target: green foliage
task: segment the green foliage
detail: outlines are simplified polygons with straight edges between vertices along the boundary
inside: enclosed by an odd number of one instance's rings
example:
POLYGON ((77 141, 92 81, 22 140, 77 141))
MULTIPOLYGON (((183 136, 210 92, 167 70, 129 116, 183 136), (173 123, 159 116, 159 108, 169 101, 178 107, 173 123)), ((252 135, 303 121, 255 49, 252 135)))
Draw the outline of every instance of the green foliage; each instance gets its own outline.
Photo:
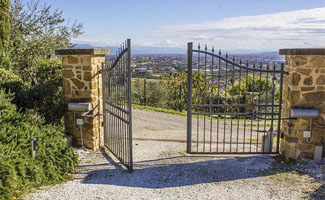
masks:
POLYGON ((11 103, 13 95, 7 94, 2 90, 0 90, 0 199, 7 199, 19 196, 33 187, 37 187, 41 185, 55 183, 62 181, 68 178, 68 174, 71 173, 77 161, 77 159, 72 150, 72 148, 67 146, 62 131, 50 125, 43 125, 44 121, 40 116, 31 111, 24 113, 18 112, 15 105, 11 103), (36 138, 38 147, 35 161, 31 157, 31 139, 36 138))
POLYGON ((187 99, 187 73, 178 72, 177 73, 167 74, 163 75, 162 78, 161 84, 165 87, 167 91, 166 108, 168 108, 176 110, 184 110, 186 105, 187 99))
MULTIPOLYGON (((238 78, 232 83, 230 78, 228 79, 226 87, 213 86, 209 76, 208 76, 202 72, 194 72, 192 78, 192 103, 195 104, 245 104, 245 93, 250 92, 259 92, 260 102, 266 102, 270 104, 272 101, 273 79, 269 78, 249 75, 248 77, 241 77, 241 83, 238 78)), ((160 83, 156 82, 148 84, 147 82, 146 92, 144 92, 144 82, 139 79, 132 84, 133 96, 133 103, 138 104, 176 110, 185 110, 187 107, 187 73, 181 72, 176 72, 178 73, 164 74, 160 83), (144 100, 144 94, 146 94, 146 103, 144 100), (151 88, 150 84, 155 85, 151 88)), ((200 107, 194 107, 194 110, 222 112, 245 112, 244 107, 240 108, 228 107, 208 108, 200 107)), ((275 81, 275 102, 279 103, 279 85, 275 81)))
MULTIPOLYGON (((235 81, 234 86, 229 86, 227 89, 227 96, 230 102, 227 103, 231 104, 231 98, 228 97, 234 97, 233 101, 238 103, 240 101, 238 100, 239 96, 241 96, 240 103, 244 103, 244 97, 245 93, 250 92, 258 92, 260 96, 262 102, 266 102, 266 95, 268 95, 268 102, 269 102, 273 99, 271 99, 273 88, 273 83, 272 78, 261 77, 257 76, 253 77, 254 76, 250 75, 247 77, 242 77, 242 79, 240 82, 239 80, 235 81)), ((275 83, 275 101, 278 102, 279 98, 279 85, 275 83)))
POLYGON ((247 76, 249 77, 242 77, 241 81, 237 80, 236 82, 235 80, 234 87, 230 86, 228 90, 230 95, 236 95, 243 94, 246 92, 261 92, 261 94, 265 94, 266 91, 271 91, 272 89, 272 81, 270 78, 268 79, 264 77, 254 77, 251 75, 247 76))
POLYGON ((0 68, 8 69, 10 68, 9 51, 9 47, 10 29, 10 25, 9 10, 10 0, 0 0, 0 68))
POLYGON ((8 199, 19 197, 33 187, 60 182, 68 178, 68 174, 72 171, 77 159, 71 148, 67 146, 62 127, 60 123, 64 114, 64 99, 62 85, 62 65, 60 61, 53 60, 55 48, 65 48, 71 46, 70 40, 80 34, 82 26, 76 23, 70 24, 65 22, 61 11, 52 11, 50 6, 39 6, 38 1, 23 5, 21 0, 12 0, 8 15, 9 0, 0 0, 0 84, 0 199, 8 199), (35 159, 31 158, 31 138, 36 138, 38 148, 35 159), (4 64, 6 56, 5 54, 10 49, 11 68, 4 64), (10 29, 10 41, 5 39, 9 37, 10 29), (7 28, 10 22, 11 29, 7 28))
POLYGON ((52 123, 56 123, 56 124, 60 123, 64 115, 64 96, 63 89, 62 66, 61 61, 57 60, 42 60, 36 72, 37 81, 37 85, 31 87, 28 94, 28 99, 29 105, 28 109, 33 109, 37 111, 43 118, 44 116, 46 124, 52 123))
MULTIPOLYGON (((181 72, 166 74, 162 76, 162 80, 159 82, 147 82, 145 87, 144 80, 138 79, 132 83, 132 91, 133 103, 138 104, 177 110, 186 110, 187 102, 187 73, 181 72)), ((217 91, 217 86, 212 87, 208 80, 205 80, 205 74, 201 72, 196 72, 198 73, 193 73, 193 97, 200 96, 200 98, 193 98, 193 103, 208 103, 211 101, 216 102, 215 95, 217 91)))
POLYGON ((10 71, 0 70, 0 78, 4 80, 0 82, 0 87, 4 88, 9 91, 15 94, 12 102, 16 104, 18 108, 24 111, 32 109, 44 118, 46 124, 60 124, 64 115, 64 97, 62 83, 63 82, 62 75, 62 65, 60 61, 56 60, 42 60, 39 67, 35 73, 37 78, 37 85, 28 85, 24 82, 16 75, 10 71))
MULTIPOLYGON (((183 110, 186 109, 187 101, 187 73, 182 72, 178 72, 168 75, 170 76, 163 76, 162 83, 167 90, 168 97, 167 98, 167 108, 175 109, 179 109, 183 110)), ((200 96, 200 98, 193 98, 193 104, 207 104, 211 101, 214 102, 216 101, 215 96, 218 88, 216 86, 212 86, 207 79, 205 74, 201 72, 194 72, 192 78, 192 96, 195 97, 200 96)))
POLYGON ((146 82, 146 86, 145 85, 144 80, 138 78, 136 81, 132 82, 132 97, 133 103, 143 105, 149 105, 157 107, 166 107, 166 100, 167 92, 165 88, 158 82, 146 82), (146 87, 146 92, 144 92, 145 88, 146 87))
POLYGON ((14 73, 10 70, 8 70, 0 68, 0 84, 2 84, 8 82, 15 82, 23 84, 24 83, 19 76, 14 73))
POLYGON ((36 73, 43 59, 52 59, 55 55, 55 49, 71 47, 70 40, 81 34, 82 25, 75 22, 71 24, 62 17, 62 12, 57 9, 53 11, 52 7, 46 5, 40 6, 38 1, 28 3, 24 5, 21 0, 14 0, 11 5, 10 10, 11 33, 10 38, 10 44, 12 49, 10 58, 13 66, 13 70, 24 80, 36 86, 38 77, 36 73))

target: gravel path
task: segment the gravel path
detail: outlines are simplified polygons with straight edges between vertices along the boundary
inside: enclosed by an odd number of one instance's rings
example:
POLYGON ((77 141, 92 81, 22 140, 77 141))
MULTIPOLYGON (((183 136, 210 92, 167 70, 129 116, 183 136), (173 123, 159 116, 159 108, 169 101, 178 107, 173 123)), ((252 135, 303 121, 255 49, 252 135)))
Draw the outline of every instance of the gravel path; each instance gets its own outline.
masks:
POLYGON ((296 172, 296 168, 265 155, 237 156, 188 156, 184 154, 186 146, 185 142, 185 117, 135 109, 134 114, 134 173, 128 173, 112 160, 108 152, 102 151, 96 153, 79 149, 75 150, 80 156, 80 163, 76 170, 74 180, 51 187, 46 187, 41 190, 26 197, 28 199, 104 199, 205 199, 297 199, 308 198, 321 199, 324 192, 324 163, 318 164, 309 161, 297 166, 303 173, 305 168, 312 169, 308 174, 296 172))

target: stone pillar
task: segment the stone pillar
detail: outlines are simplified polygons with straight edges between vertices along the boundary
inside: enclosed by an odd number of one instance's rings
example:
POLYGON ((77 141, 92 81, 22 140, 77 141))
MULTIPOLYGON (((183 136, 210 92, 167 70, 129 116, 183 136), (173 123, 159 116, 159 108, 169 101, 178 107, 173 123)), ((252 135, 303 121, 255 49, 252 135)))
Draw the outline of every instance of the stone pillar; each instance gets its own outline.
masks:
POLYGON ((65 107, 66 111, 65 118, 65 129, 67 133, 73 136, 73 143, 76 145, 81 146, 82 142, 81 137, 81 133, 76 126, 75 118, 81 118, 82 112, 78 112, 68 111, 68 105, 70 102, 83 103, 91 103, 93 110, 89 115, 95 115, 92 117, 84 117, 84 125, 82 126, 84 147, 96 151, 103 143, 103 129, 102 125, 103 117, 99 114, 102 114, 102 85, 101 74, 97 72, 101 69, 101 65, 105 60, 105 55, 109 53, 108 49, 96 49, 62 49, 56 50, 56 55, 61 55, 63 67, 63 82, 65 101, 65 107))
POLYGON ((282 49, 279 51, 280 55, 285 55, 285 71, 289 72, 284 77, 283 113, 282 117, 286 118, 290 118, 290 110, 293 108, 318 109, 320 114, 318 118, 313 120, 301 118, 282 121, 282 130, 284 134, 284 138, 281 143, 281 152, 285 157, 286 159, 313 158, 315 151, 315 146, 323 146, 323 157, 325 156, 324 152, 325 140, 325 48, 323 49, 282 49), (310 141, 303 137, 303 131, 310 130, 310 124, 311 126, 312 137, 310 141))

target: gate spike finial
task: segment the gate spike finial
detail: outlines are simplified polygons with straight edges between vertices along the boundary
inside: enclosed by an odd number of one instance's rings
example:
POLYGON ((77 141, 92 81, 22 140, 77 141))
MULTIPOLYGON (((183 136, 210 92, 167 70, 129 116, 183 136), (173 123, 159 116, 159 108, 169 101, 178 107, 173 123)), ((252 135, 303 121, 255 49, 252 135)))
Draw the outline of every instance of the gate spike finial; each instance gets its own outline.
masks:
POLYGON ((212 53, 214 53, 214 46, 212 46, 212 53))
POLYGON ((207 44, 205 44, 205 51, 207 51, 207 44))
POLYGON ((198 48, 200 51, 200 43, 198 43, 198 48))
POLYGON ((221 56, 221 49, 219 49, 219 56, 221 56))
POLYGON ((226 51, 226 59, 228 59, 228 53, 226 51))
POLYGON ((239 63, 241 66, 242 62, 242 61, 240 57, 239 63))

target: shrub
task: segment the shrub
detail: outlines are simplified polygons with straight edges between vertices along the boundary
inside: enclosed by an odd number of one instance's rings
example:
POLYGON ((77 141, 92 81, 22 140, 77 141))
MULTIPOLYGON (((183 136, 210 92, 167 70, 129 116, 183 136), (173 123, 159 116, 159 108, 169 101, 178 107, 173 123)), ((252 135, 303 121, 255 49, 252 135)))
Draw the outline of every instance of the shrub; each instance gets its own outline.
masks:
POLYGON ((44 118, 46 124, 60 124, 64 114, 64 96, 62 84, 63 81, 62 76, 62 63, 58 60, 43 60, 37 69, 36 74, 36 85, 29 85, 23 81, 17 75, 10 71, 7 71, 0 69, 0 88, 2 87, 11 92, 15 94, 12 102, 22 111, 32 109, 44 118))
POLYGON ((0 199, 7 199, 19 196, 33 187, 37 187, 41 185, 55 183, 65 180, 73 169, 77 159, 71 147, 67 147, 63 132, 52 125, 43 125, 45 120, 33 111, 22 113, 18 111, 15 105, 11 103, 13 96, 12 94, 6 94, 4 90, 0 90, 0 199), (31 159, 31 139, 36 138, 38 148, 35 159, 31 159))
POLYGON ((12 72, 12 71, 1 68, 0 69, 0 84, 6 83, 9 82, 17 82, 23 84, 23 82, 20 78, 19 76, 12 72))
POLYGON ((37 81, 37 85, 31 87, 28 93, 28 99, 26 100, 30 102, 30 107, 27 109, 35 109, 45 120, 46 124, 59 124, 64 116, 64 96, 63 89, 62 66, 61 61, 57 60, 43 60, 37 69, 36 73, 37 81))

